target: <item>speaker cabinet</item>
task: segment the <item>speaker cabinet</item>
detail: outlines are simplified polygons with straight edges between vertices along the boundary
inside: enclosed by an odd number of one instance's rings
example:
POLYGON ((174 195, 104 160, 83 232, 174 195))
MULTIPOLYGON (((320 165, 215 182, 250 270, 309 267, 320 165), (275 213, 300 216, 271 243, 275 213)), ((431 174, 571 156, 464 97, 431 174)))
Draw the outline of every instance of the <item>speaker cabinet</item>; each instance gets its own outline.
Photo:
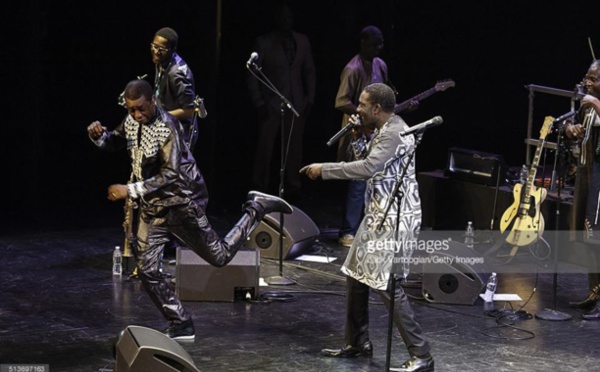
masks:
POLYGON ((460 243, 449 241, 449 250, 442 252, 437 252, 430 255, 423 265, 422 294, 427 301, 434 303, 459 304, 473 305, 487 282, 489 275, 481 256, 471 249, 460 243))
POLYGON ((446 175, 453 178, 490 186, 503 183, 506 171, 506 166, 503 157, 500 155, 453 147, 448 150, 448 161, 446 171, 446 175))
MULTIPOLYGON (((309 250, 320 233, 320 231, 314 222, 301 210, 294 206, 292 214, 284 214, 284 220, 282 257, 285 259, 292 259, 297 257, 309 250)), ((252 249, 260 248, 262 257, 275 259, 279 259, 279 247, 280 213, 271 213, 266 215, 257 228, 252 232, 246 245, 252 249)))
POLYGON ((138 326, 128 326, 122 333, 115 346, 115 372, 170 372, 174 371, 185 372, 200 372, 187 352, 175 341, 163 334, 155 330, 138 326))
POLYGON ((199 301, 232 302, 236 300, 258 299, 258 291, 260 252, 256 250, 240 250, 226 266, 219 268, 211 265, 191 250, 179 247, 176 256, 176 293, 182 301, 199 301))

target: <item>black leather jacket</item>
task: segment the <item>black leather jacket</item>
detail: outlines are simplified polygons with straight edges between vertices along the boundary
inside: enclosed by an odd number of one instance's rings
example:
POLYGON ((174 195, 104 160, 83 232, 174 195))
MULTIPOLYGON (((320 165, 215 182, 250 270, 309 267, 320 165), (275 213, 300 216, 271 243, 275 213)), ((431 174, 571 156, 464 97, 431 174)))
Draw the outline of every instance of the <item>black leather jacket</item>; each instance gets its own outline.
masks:
POLYGON ((166 214, 166 208, 173 206, 189 204, 191 200, 205 212, 208 201, 208 194, 206 185, 193 157, 188 148, 183 142, 176 129, 179 124, 178 120, 157 105, 156 117, 147 125, 139 125, 129 114, 114 131, 105 133, 96 143, 101 149, 114 150, 121 149, 126 146, 132 162, 132 182, 127 185, 130 192, 130 196, 140 202, 143 214, 150 217, 159 217, 166 214))
MULTIPOLYGON (((195 97, 195 86, 193 73, 185 61, 175 52, 161 74, 160 71, 160 65, 155 65, 155 91, 157 102, 163 108, 169 111, 179 108, 193 108, 195 97)), ((197 125, 197 119, 195 115, 192 119, 186 119, 180 120, 182 126, 184 139, 186 143, 190 141, 191 131, 193 127, 197 125)), ((196 138, 192 138, 192 144, 195 143, 196 138)))

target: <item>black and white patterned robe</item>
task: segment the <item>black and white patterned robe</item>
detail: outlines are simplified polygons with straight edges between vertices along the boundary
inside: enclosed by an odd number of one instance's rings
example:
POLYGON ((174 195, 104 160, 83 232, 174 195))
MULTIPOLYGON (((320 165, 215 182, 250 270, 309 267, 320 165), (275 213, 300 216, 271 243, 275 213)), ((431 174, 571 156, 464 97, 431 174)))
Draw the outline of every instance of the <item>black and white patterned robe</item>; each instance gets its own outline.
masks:
MULTIPOLYGON (((420 230, 422 217, 420 197, 416 177, 414 156, 407 168, 399 190, 402 195, 399 214, 400 218, 397 231, 398 204, 394 201, 389 210, 382 228, 378 229, 390 200, 394 198, 393 191, 415 147, 415 140, 412 135, 400 136, 401 131, 408 129, 407 124, 398 116, 394 114, 374 135, 367 144, 363 138, 353 143, 358 160, 351 162, 323 163, 322 179, 367 179, 367 188, 365 194, 365 214, 342 269, 345 274, 373 288, 386 290, 395 257, 410 256, 416 240, 416 236, 420 230)), ((403 265, 404 275, 408 275, 408 265, 403 265)))

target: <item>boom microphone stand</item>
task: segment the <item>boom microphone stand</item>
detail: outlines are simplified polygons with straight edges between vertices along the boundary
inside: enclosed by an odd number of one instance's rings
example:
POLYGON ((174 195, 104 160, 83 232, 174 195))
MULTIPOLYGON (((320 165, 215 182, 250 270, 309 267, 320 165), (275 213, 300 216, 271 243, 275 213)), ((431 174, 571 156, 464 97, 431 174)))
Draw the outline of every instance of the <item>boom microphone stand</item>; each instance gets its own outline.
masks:
MULTIPOLYGON (((284 190, 285 168, 287 156, 285 141, 285 110, 286 106, 297 118, 299 115, 289 100, 285 98, 267 77, 263 73, 261 68, 254 61, 260 57, 254 51, 246 65, 247 69, 263 84, 280 98, 281 102, 281 142, 281 159, 279 192, 278 197, 284 198, 284 190)), ((284 223, 284 215, 280 211, 279 228, 279 275, 266 278, 265 281, 271 285, 290 285, 295 283, 283 275, 283 245, 284 223)), ((293 120, 290 130, 290 138, 293 128, 293 120)))
MULTIPOLYGON (((559 170, 557 193, 555 223, 554 252, 553 289, 553 296, 552 307, 551 309, 547 308, 537 313, 534 317, 544 320, 551 320, 556 321, 565 320, 569 320, 573 317, 567 313, 556 311, 557 293, 558 261, 558 244, 559 224, 561 197, 561 188, 562 178, 559 170)), ((564 127, 560 123, 565 121, 560 118, 554 123, 560 125, 556 143, 556 151, 555 156, 556 158, 560 157, 561 146, 560 142, 564 127)), ((555 160, 553 174, 556 172, 556 166, 557 162, 555 160)))

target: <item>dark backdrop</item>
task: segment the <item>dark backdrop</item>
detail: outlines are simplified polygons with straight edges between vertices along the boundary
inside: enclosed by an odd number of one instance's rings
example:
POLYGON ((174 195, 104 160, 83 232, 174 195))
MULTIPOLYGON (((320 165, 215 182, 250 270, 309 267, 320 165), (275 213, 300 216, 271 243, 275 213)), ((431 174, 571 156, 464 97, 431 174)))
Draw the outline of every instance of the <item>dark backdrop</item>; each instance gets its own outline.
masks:
MULTIPOLYGON (((87 138, 85 127, 95 119, 113 128, 126 113, 116 102, 126 82, 142 74, 154 75, 148 45, 158 27, 171 26, 180 33, 179 51, 194 71, 198 94, 205 98, 209 118, 203 121, 196 156, 212 195, 208 213, 217 214, 240 205, 249 186, 255 119, 246 91, 246 65, 254 38, 270 29, 270 10, 274 1, 209 0, 170 2, 88 2, 74 1, 52 2, 32 1, 14 2, 2 12, 2 48, 1 56, 3 129, 1 143, 4 164, 2 229, 85 226, 101 224, 112 225, 122 217, 122 206, 105 201, 105 187, 114 182, 124 182, 128 176, 128 162, 124 153, 107 154, 97 150, 87 138)), ((441 114, 444 124, 427 132, 416 154, 419 171, 445 168, 448 148, 455 146, 503 155, 509 165, 521 165, 525 160, 528 102, 527 83, 569 90, 580 81, 592 59, 587 37, 600 52, 600 43, 593 1, 467 1, 459 2, 370 0, 319 1, 291 1, 296 17, 295 28, 311 39, 317 70, 317 100, 305 134, 305 162, 334 160, 335 150, 324 145, 339 128, 341 115, 332 108, 342 67, 358 50, 358 33, 363 26, 376 24, 384 31, 385 45, 382 56, 387 62, 401 101, 432 87, 438 80, 453 79, 456 86, 424 100, 417 111, 404 116, 407 123, 415 124, 441 114)), ((534 138, 546 115, 558 116, 569 110, 569 99, 537 94, 534 115, 534 138)), ((344 186, 334 182, 332 186, 321 183, 306 185, 310 193, 344 186)))

